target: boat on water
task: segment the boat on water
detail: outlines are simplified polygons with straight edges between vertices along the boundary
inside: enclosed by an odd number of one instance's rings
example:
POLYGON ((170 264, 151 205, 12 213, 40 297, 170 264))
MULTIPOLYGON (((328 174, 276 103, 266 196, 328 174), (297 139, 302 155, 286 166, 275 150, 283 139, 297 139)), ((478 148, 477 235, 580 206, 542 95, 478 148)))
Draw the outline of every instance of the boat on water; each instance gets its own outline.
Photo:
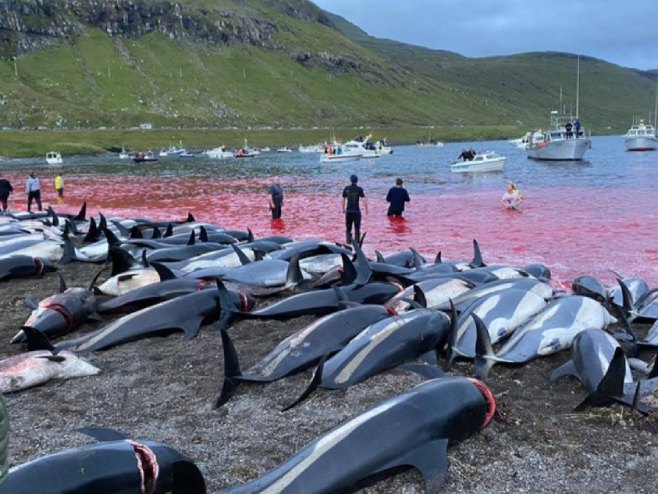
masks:
POLYGON ((529 143, 534 141, 538 141, 543 139, 543 133, 540 128, 539 130, 527 132, 524 136, 516 139, 508 139, 508 142, 513 145, 520 149, 525 149, 529 143))
POLYGON ((326 144, 321 144, 308 146, 304 146, 300 144, 298 147, 298 151, 301 153, 323 153, 325 150, 327 146, 326 144))
POLYGON ((225 146, 221 146, 207 151, 205 153, 209 158, 218 159, 225 159, 234 157, 234 153, 226 148, 225 146))
POLYGON ((147 151, 149 152, 139 152, 135 154, 132 158, 134 163, 153 162, 158 162, 158 157, 151 151, 147 151))
POLYGON ((52 165, 62 164, 63 162, 61 155, 59 152, 51 151, 46 154, 46 160, 47 164, 52 165))
POLYGON ((130 156, 130 154, 124 149, 123 147, 119 154, 119 159, 128 159, 130 156))
POLYGON ((422 147, 443 147, 444 143, 440 141, 434 140, 429 140, 425 141, 417 141, 417 146, 422 147))
POLYGON ((234 155, 237 158, 249 158, 254 157, 260 154, 259 150, 254 148, 250 148, 247 143, 247 139, 245 138, 243 147, 237 149, 234 155))
POLYGON ((590 133, 581 127, 577 116, 567 116, 559 115, 558 111, 551 111, 551 128, 545 132, 541 138, 535 139, 528 143, 525 149, 528 157, 535 160, 558 161, 577 161, 582 160, 585 154, 591 147, 591 137, 590 133))
POLYGON ((507 158, 492 151, 486 151, 475 155, 472 159, 464 161, 453 162, 450 166, 451 172, 458 173, 468 173, 501 171, 507 158))
POLYGON ((361 159, 363 153, 356 148, 348 149, 341 144, 335 143, 335 144, 326 148, 325 153, 321 156, 320 161, 325 163, 355 161, 361 159))
POLYGON ((381 154, 377 150, 372 143, 369 143, 368 140, 370 136, 369 136, 362 140, 356 139, 345 142, 342 146, 343 153, 352 154, 359 154, 361 159, 369 159, 380 158, 381 154))
POLYGON ((276 151, 280 153, 288 153, 293 152, 291 151, 293 150, 286 146, 285 146, 277 149, 276 151))
POLYGON ((393 148, 391 147, 386 139, 380 139, 373 144, 374 147, 380 155, 385 155, 392 154, 393 152, 393 148))
POLYGON ((623 137, 628 151, 641 151, 656 150, 658 146, 658 138, 656 134, 656 129, 653 125, 645 123, 642 118, 638 123, 631 126, 623 137))
POLYGON ((196 157, 196 154, 186 150, 183 150, 178 156, 181 158, 187 159, 196 157))

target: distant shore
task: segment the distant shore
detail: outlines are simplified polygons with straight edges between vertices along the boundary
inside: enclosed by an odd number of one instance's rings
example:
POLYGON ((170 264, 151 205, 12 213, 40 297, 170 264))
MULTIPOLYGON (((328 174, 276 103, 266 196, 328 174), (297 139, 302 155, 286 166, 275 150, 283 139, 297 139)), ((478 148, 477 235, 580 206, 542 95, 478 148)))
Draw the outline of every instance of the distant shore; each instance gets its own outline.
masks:
POLYGON ((246 138, 249 146, 256 147, 270 146, 275 147, 288 146, 294 149, 298 146, 328 142, 334 139, 343 141, 371 134, 371 142, 386 138, 391 144, 398 145, 429 141, 473 141, 503 139, 521 137, 527 130, 524 126, 474 126, 454 127, 450 126, 418 127, 378 127, 287 129, 229 129, 223 128, 177 129, 173 128, 133 129, 93 129, 57 130, 52 129, 26 130, 0 130, 0 156, 7 158, 22 158, 43 156, 50 151, 56 151, 64 155, 91 155, 105 153, 109 151, 158 149, 173 146, 182 146, 191 150, 211 149, 220 146, 236 147, 244 145, 246 138))

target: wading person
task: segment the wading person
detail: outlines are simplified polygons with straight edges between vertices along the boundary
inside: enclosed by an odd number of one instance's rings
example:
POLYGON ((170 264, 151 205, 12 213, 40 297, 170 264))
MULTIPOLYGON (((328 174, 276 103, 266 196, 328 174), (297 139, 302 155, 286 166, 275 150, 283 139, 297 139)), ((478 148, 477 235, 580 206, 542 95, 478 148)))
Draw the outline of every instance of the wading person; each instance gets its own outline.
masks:
POLYGON ((275 176, 272 181, 272 184, 269 186, 268 193, 270 197, 269 200, 269 205, 272 215, 272 219, 280 219, 281 217, 282 207, 284 195, 283 189, 281 185, 281 181, 279 177, 275 176))
POLYGON ((0 204, 2 208, 2 215, 7 214, 8 206, 8 197, 13 193, 13 188, 10 182, 6 179, 0 177, 0 204))
POLYGON ((390 204, 387 212, 387 216, 394 216, 401 217, 405 208, 405 202, 410 202, 410 198, 408 192, 403 186, 403 180, 400 178, 396 178, 396 185, 389 190, 386 197, 386 201, 390 204))
POLYGON ((364 212, 368 215, 368 207, 363 188, 357 185, 358 179, 357 175, 351 175, 350 180, 350 185, 345 187, 342 194, 342 210, 345 215, 346 235, 346 243, 351 244, 353 237, 358 242, 360 239, 361 213, 359 202, 363 197, 364 212), (354 236, 352 236, 352 228, 354 228, 354 236))
POLYGON ((508 183, 506 191, 503 195, 501 199, 501 203, 505 208, 510 209, 518 210, 520 205, 524 198, 520 191, 517 188, 515 184, 510 182, 508 183))
POLYGON ((55 188, 58 198, 63 198, 64 186, 64 180, 60 171, 56 176, 55 181, 55 188))
POLYGON ((33 200, 35 200, 39 211, 43 210, 42 209, 40 182, 34 172, 30 172, 29 177, 26 182, 27 206, 27 211, 31 213, 31 205, 33 200))

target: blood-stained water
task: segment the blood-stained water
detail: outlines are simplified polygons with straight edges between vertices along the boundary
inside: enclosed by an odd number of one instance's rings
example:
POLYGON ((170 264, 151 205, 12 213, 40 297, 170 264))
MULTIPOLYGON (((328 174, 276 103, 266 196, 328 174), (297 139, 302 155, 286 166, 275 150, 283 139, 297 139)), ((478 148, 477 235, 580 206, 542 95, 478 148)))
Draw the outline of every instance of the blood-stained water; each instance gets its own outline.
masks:
POLYGON ((377 250, 386 254, 414 247, 431 261, 440 251, 444 260, 469 260, 472 256, 472 241, 477 238, 486 263, 522 266, 538 262, 549 266, 557 283, 567 284, 577 276, 589 274, 609 285, 614 284, 614 271, 626 277, 639 277, 658 287, 658 152, 626 153, 620 137, 595 138, 585 163, 547 163, 528 161, 523 152, 504 142, 458 143, 439 148, 398 147, 392 156, 341 164, 321 165, 318 156, 296 153, 263 155, 246 160, 213 161, 206 158, 191 160, 164 158, 157 163, 145 165, 126 164, 114 158, 64 159, 65 198, 58 204, 52 184, 56 169, 22 161, 10 161, 0 167, 18 190, 16 207, 23 208, 23 180, 31 168, 41 176, 45 201, 58 211, 74 212, 87 200, 89 214, 182 221, 190 211, 196 218, 232 229, 251 229, 256 236, 283 234, 296 239, 317 238, 343 242, 345 235, 340 195, 351 174, 356 173, 368 200, 368 214, 363 213, 362 232, 366 232, 365 251, 371 255, 377 250), (494 150, 508 157, 503 172, 480 174, 451 174, 447 164, 457 156, 463 146, 494 150), (385 194, 399 175, 412 197, 403 218, 387 218, 385 194), (281 177, 285 193, 282 220, 269 219, 267 188, 274 174, 281 177), (514 180, 526 196, 521 211, 504 210, 499 202, 508 180, 514 180))

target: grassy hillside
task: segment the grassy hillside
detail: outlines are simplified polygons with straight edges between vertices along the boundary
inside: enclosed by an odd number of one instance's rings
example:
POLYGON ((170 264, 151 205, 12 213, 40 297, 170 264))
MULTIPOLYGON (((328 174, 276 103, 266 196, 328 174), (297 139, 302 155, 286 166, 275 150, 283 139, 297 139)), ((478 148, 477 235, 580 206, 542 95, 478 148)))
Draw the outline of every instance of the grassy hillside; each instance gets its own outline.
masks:
MULTIPOLYGON (((572 55, 544 53, 472 60, 450 52, 432 50, 372 37, 339 17, 328 15, 304 0, 183 0, 178 2, 192 13, 193 20, 233 18, 255 20, 243 29, 266 26, 267 43, 243 42, 211 43, 157 31, 141 36, 113 36, 91 26, 82 27, 78 36, 59 44, 0 62, 0 127, 28 127, 69 128, 130 127, 146 121, 157 127, 190 128, 269 127, 274 128, 432 126, 448 128, 518 126, 520 133, 530 127, 546 127, 549 111, 558 107, 561 87, 564 105, 575 105, 576 58, 572 55)), ((581 118, 595 132, 624 131, 635 115, 647 118, 652 110, 657 73, 626 69, 594 59, 581 59, 581 118)), ((245 36, 257 40, 260 32, 248 32, 245 36)))

